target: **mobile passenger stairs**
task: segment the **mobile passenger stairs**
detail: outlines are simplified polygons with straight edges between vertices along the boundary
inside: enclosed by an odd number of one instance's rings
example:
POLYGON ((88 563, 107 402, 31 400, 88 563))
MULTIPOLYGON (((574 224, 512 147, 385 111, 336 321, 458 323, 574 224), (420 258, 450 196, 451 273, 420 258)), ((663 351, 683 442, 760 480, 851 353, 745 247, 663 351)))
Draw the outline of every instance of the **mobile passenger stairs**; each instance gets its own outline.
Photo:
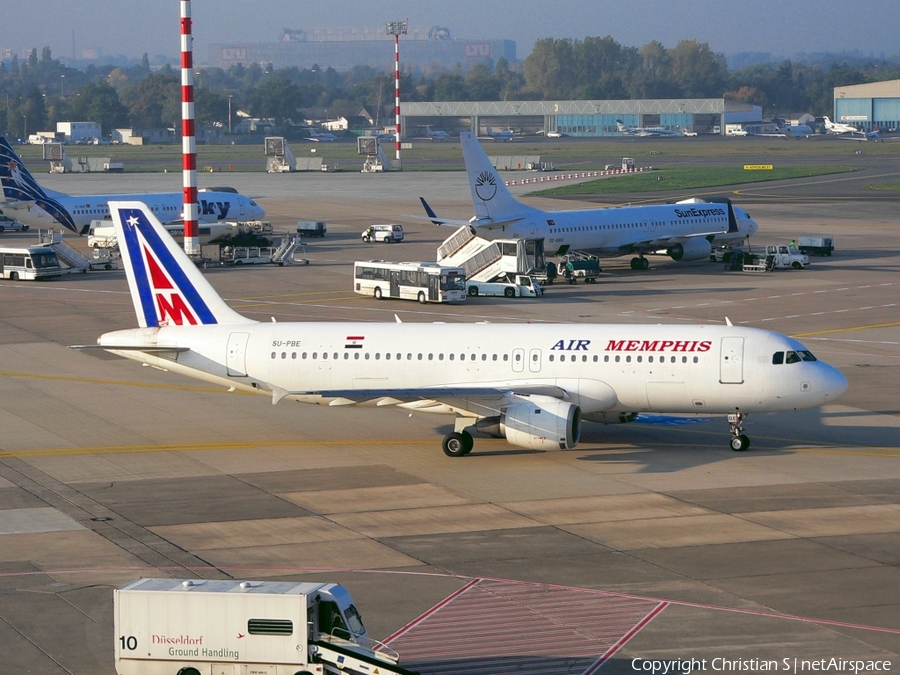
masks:
POLYGON ((461 227, 443 242, 437 252, 437 262, 443 266, 452 266, 464 268, 468 281, 492 282, 502 277, 511 277, 518 274, 532 276, 545 271, 543 239, 509 239, 487 240, 476 235, 470 226, 466 225, 461 227))
POLYGON ((63 232, 50 229, 45 230, 41 229, 38 233, 40 243, 49 247, 56 253, 58 259, 69 268, 68 272, 86 272, 90 270, 110 270, 117 269, 118 265, 117 260, 113 252, 105 248, 93 248, 93 257, 89 258, 63 240, 63 232))
POLYGON ((279 266, 290 265, 297 263, 309 265, 309 258, 296 259, 295 254, 300 250, 305 256, 306 248, 300 235, 285 235, 278 246, 221 246, 219 260, 221 265, 228 266, 236 266, 256 264, 274 264, 279 266))

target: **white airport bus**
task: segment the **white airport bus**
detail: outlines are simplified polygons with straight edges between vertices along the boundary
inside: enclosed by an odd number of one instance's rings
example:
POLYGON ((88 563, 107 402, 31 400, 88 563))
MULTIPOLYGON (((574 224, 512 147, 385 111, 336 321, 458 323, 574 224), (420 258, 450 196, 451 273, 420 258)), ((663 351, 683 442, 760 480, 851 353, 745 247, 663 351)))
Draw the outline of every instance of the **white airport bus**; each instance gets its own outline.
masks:
POLYGON ((376 299, 393 298, 416 300, 422 303, 433 302, 463 302, 466 297, 466 280, 464 268, 441 266, 436 263, 422 262, 395 263, 375 260, 363 262, 359 261, 354 263, 354 289, 356 293, 375 297, 376 299))
POLYGON ((67 271, 61 266, 55 251, 48 246, 37 245, 29 247, 0 246, 0 278, 15 280, 38 280, 60 275, 67 271))

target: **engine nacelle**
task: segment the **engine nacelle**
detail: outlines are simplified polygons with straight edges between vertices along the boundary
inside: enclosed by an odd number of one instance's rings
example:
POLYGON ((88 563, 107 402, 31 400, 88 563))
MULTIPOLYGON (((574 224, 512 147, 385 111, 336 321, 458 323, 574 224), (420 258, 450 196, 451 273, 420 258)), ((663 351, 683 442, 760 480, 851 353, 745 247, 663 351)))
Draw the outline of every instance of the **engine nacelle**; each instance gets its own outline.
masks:
POLYGON ((712 249, 711 243, 706 238, 695 237, 673 246, 667 249, 667 253, 674 261, 685 261, 704 260, 708 259, 712 249))
MULTIPOLYGON (((568 449, 574 448, 580 440, 581 426, 581 411, 579 406, 550 397, 542 396, 529 396, 506 408, 499 419, 499 432, 510 444, 524 448, 545 450, 568 449)), ((492 425, 488 423, 479 428, 489 433, 494 430, 492 425)))
POLYGON ((624 424, 633 422, 637 417, 639 413, 629 412, 594 412, 585 414, 581 417, 585 421, 604 424, 624 424))

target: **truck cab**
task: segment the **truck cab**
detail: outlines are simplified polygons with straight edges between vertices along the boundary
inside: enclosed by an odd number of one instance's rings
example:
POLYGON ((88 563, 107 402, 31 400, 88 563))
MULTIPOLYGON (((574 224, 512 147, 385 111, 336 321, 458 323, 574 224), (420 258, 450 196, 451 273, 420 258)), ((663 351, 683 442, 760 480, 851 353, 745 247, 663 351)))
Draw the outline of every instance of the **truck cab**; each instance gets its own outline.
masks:
POLYGON ((785 268, 802 269, 809 265, 809 257, 799 252, 792 243, 788 244, 768 245, 766 248, 766 254, 767 266, 771 264, 772 268, 785 268))

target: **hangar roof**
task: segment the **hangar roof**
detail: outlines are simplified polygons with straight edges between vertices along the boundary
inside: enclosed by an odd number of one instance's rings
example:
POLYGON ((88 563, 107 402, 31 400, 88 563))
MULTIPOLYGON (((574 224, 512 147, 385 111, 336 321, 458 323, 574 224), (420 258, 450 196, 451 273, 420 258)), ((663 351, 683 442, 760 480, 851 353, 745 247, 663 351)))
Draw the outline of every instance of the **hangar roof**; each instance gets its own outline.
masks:
POLYGON ((638 114, 686 113, 693 114, 723 113, 725 109, 724 98, 715 99, 678 99, 543 101, 430 102, 402 102, 402 113, 407 116, 451 115, 458 116, 483 115, 517 115, 638 114))
POLYGON ((900 98, 900 79, 886 81, 853 85, 848 85, 834 88, 834 98, 900 98))

